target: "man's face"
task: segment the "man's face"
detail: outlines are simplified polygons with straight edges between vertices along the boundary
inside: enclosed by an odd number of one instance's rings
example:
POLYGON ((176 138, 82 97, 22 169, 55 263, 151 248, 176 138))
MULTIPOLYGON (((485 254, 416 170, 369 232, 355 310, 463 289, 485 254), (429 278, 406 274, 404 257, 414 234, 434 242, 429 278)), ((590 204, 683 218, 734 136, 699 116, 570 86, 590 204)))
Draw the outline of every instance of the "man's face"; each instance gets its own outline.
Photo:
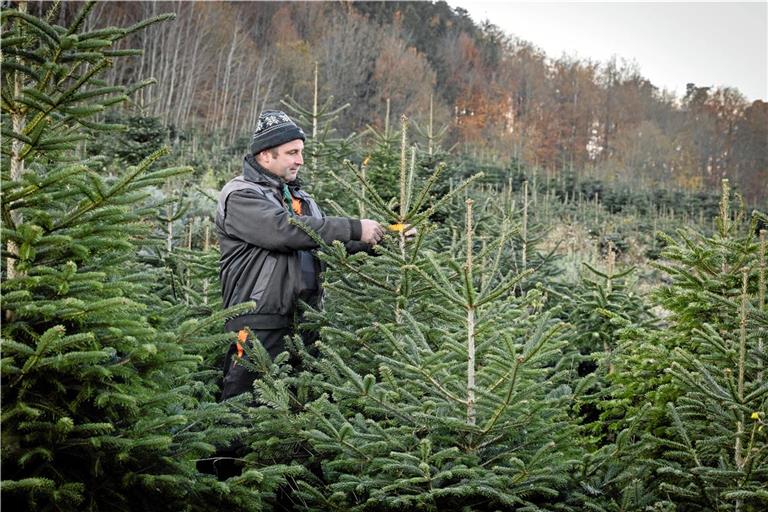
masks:
POLYGON ((302 154, 304 143, 300 138, 270 149, 263 151, 260 155, 259 162, 266 170, 287 182, 291 182, 296 179, 300 167, 303 163, 303 158, 302 154))

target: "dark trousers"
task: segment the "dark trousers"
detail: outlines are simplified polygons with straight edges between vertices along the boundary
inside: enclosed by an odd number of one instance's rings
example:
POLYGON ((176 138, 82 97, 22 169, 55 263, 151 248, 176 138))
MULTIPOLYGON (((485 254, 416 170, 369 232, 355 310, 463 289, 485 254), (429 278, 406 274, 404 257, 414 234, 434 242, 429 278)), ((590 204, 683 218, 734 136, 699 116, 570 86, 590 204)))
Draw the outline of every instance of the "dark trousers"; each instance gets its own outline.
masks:
MULTIPOLYGON (((236 362, 238 358, 238 350, 237 343, 231 343, 224 362, 221 401, 251 390, 254 380, 259 376, 236 362)), ((250 329, 253 337, 249 337, 248 343, 260 342, 272 359, 285 350, 284 337, 292 334, 292 329, 288 327, 276 329, 250 329)), ((248 360, 247 354, 243 353, 242 358, 248 360)))
MULTIPOLYGON (((235 361, 239 358, 237 344, 232 342, 226 355, 224 365, 222 391, 220 399, 225 400, 232 397, 252 390, 253 382, 259 377, 258 373, 250 371, 235 361)), ((241 440, 237 439, 232 444, 218 449, 214 460, 198 463, 198 469, 203 472, 217 475, 220 481, 240 474, 242 469, 242 463, 237 460, 247 451, 241 440)), ((260 329, 250 328, 251 335, 246 343, 261 343, 272 359, 285 350, 285 337, 294 335, 294 329, 291 325, 276 329, 260 329)), ((304 343, 308 348, 319 338, 316 331, 298 329, 304 343)), ((236 333, 247 324, 239 319, 234 319, 226 327, 236 333)), ((243 352, 242 357, 247 359, 248 355, 243 352)), ((287 492, 283 489, 281 493, 287 492)))
MULTIPOLYGON (((258 373, 249 370, 236 361, 241 357, 247 360, 249 356, 243 351, 238 350, 237 343, 231 343, 225 358, 223 372, 223 380, 220 400, 225 400, 232 397, 252 390, 253 382, 259 377, 258 373)), ((228 446, 220 447, 213 458, 198 462, 197 467, 199 471, 215 475, 222 481, 234 476, 240 475, 242 470, 242 462, 239 460, 247 450, 242 440, 236 439, 228 446)), ((285 336, 292 336, 293 330, 290 325, 282 328, 272 329, 257 329, 249 326, 250 334, 246 343, 250 346, 255 343, 261 343, 272 359, 285 350, 285 336)), ((249 324, 246 319, 236 318, 227 322, 226 329, 234 332, 238 332, 249 324)))

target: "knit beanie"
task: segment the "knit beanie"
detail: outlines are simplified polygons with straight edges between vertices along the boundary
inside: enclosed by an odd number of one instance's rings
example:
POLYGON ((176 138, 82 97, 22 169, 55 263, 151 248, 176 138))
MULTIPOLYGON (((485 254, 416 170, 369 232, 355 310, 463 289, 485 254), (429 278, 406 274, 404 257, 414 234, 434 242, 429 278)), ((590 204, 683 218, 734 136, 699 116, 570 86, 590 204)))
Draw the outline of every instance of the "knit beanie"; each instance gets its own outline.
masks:
POLYGON ((303 141, 306 139, 304 132, 284 112, 276 110, 266 110, 261 113, 251 140, 250 146, 251 154, 255 155, 264 150, 272 148, 293 140, 300 139, 303 141))

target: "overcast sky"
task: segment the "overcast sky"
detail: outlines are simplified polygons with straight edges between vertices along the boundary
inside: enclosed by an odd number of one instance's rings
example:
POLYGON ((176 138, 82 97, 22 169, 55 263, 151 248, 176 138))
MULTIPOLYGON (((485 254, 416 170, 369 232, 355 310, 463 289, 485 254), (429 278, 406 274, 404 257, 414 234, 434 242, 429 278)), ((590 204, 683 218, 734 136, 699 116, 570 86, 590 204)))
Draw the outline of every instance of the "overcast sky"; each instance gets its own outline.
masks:
POLYGON ((564 54, 605 63, 612 55, 637 63, 642 75, 658 87, 682 96, 687 83, 692 82, 699 86, 729 86, 737 88, 751 101, 757 99, 768 100, 768 0, 745 2, 626 2, 541 1, 537 2, 448 0, 448 5, 463 7, 478 24, 487 19, 507 33, 528 41, 540 48, 551 58, 558 58, 564 54))

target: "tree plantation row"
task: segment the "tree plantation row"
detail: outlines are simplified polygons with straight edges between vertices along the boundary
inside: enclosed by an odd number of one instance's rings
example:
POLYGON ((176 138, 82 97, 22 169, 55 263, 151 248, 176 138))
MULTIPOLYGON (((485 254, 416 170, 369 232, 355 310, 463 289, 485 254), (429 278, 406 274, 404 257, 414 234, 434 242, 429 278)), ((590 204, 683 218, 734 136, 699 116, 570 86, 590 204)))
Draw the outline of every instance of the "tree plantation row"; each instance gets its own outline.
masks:
MULTIPOLYGON (((12 510, 68 511, 291 510, 335 511, 759 511, 768 508, 768 326, 765 211, 752 210, 737 189, 748 187, 743 174, 719 181, 717 192, 632 188, 581 170, 535 165, 524 156, 488 163, 453 147, 455 141, 476 144, 470 133, 425 103, 391 105, 388 115, 360 119, 372 126, 352 136, 346 96, 325 100, 323 71, 312 77, 309 97, 298 85, 281 105, 269 94, 243 102, 242 118, 212 112, 197 112, 201 126, 169 103, 148 115, 131 108, 155 94, 154 106, 168 100, 166 77, 153 86, 144 67, 158 54, 132 49, 136 40, 174 51, 161 37, 179 37, 169 15, 134 19, 128 3, 108 12, 102 4, 20 5, 2 10, 2 371, 2 505, 12 510), (219 188, 239 172, 246 144, 226 135, 249 133, 248 116, 263 106, 283 108, 308 132, 302 177, 328 214, 376 219, 383 224, 416 226, 419 235, 409 242, 402 231, 391 231, 373 253, 348 254, 338 242, 322 245, 324 306, 307 314, 306 327, 319 331, 319 340, 307 347, 297 335, 274 361, 260 345, 244 347, 247 367, 259 374, 251 392, 220 401, 221 365, 235 334, 224 331, 224 321, 253 307, 247 303, 224 311, 219 290, 219 250, 211 222, 219 188), (219 479, 214 468, 225 461, 240 466, 240 474, 219 479), (221 455, 235 445, 238 456, 221 455), (101 16, 123 16, 107 24, 101 16)), ((241 5, 182 3, 178 7, 216 31, 241 5)), ((376 7, 365 4, 258 6, 265 9, 319 16, 323 9, 346 9, 350 21, 373 26, 362 10, 376 7)), ((172 89, 182 95, 190 79, 178 75, 172 89)), ((424 91, 442 103, 446 92, 424 91)), ((246 69, 220 63, 235 75, 246 69)), ((286 71, 265 65, 264 73, 286 71)))

